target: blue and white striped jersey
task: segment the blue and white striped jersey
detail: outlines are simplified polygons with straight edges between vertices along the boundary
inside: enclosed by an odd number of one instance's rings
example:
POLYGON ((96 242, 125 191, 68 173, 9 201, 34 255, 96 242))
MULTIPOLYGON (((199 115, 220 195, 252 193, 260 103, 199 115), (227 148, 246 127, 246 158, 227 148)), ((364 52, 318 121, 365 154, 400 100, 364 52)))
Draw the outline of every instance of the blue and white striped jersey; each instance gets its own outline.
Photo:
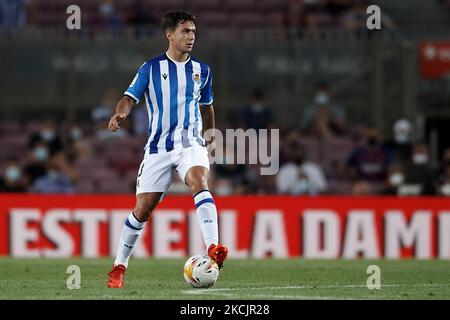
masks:
POLYGON ((148 138, 145 147, 145 152, 155 153, 169 151, 179 148, 185 148, 195 144, 204 145, 204 140, 201 135, 202 129, 202 121, 198 105, 211 105, 213 101, 212 80, 211 70, 209 66, 191 57, 185 62, 178 62, 171 59, 167 53, 149 60, 142 65, 129 87, 123 94, 133 98, 137 104, 145 96, 147 110, 149 117, 148 138))

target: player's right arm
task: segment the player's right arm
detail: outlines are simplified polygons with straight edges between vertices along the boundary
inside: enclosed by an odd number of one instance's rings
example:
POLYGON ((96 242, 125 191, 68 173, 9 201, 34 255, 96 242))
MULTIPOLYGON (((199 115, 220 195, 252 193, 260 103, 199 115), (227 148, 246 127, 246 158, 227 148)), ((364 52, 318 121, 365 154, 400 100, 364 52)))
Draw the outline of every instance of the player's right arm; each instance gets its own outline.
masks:
POLYGON ((124 92, 124 96, 120 99, 117 105, 115 110, 115 114, 111 118, 108 127, 111 131, 115 132, 120 128, 119 125, 121 121, 125 120, 130 113, 133 106, 139 102, 148 86, 149 82, 149 63, 147 62, 142 65, 132 81, 128 89, 124 92))
POLYGON ((126 118, 130 113, 132 108, 135 104, 134 100, 128 96, 124 95, 119 101, 116 107, 116 109, 115 113, 111 118, 108 126, 109 130, 113 131, 113 132, 117 131, 120 127, 119 125, 121 121, 125 120, 126 118))

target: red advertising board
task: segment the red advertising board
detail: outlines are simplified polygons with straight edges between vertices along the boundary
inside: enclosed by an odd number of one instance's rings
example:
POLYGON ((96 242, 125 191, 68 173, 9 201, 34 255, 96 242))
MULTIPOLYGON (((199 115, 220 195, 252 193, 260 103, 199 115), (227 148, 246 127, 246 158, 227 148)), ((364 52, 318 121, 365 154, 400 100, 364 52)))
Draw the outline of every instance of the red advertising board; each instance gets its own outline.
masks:
POLYGON ((450 75, 450 42, 424 42, 419 45, 420 55, 420 70, 422 78, 427 79, 437 79, 442 77, 446 75, 450 75))
MULTIPOLYGON (((230 248, 230 258, 280 258, 299 257, 307 259, 362 258, 385 258, 450 259, 450 199, 440 198, 328 197, 258 196, 215 197, 219 218, 220 240, 230 248)), ((0 256, 23 257, 69 257, 78 256, 89 257, 114 256, 125 217, 130 213, 134 205, 134 196, 124 195, 101 196, 97 195, 76 196, 38 195, 4 195, 0 196, 0 256)), ((188 196, 168 196, 161 202, 144 229, 144 233, 134 251, 136 257, 157 257, 162 258, 179 257, 202 252, 204 246, 197 222, 192 198, 188 196)))

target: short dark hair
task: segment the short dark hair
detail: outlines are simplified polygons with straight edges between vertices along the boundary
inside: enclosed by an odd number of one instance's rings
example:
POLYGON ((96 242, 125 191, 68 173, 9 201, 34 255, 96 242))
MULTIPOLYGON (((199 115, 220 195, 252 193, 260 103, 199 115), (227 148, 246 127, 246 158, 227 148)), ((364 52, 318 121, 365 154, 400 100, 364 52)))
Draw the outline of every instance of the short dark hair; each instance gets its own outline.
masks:
POLYGON ((165 31, 169 29, 175 29, 178 25, 178 24, 182 23, 186 21, 192 21, 196 26, 196 19, 194 15, 190 13, 185 11, 181 11, 177 10, 178 11, 170 11, 165 14, 163 20, 162 25, 163 31, 165 31))

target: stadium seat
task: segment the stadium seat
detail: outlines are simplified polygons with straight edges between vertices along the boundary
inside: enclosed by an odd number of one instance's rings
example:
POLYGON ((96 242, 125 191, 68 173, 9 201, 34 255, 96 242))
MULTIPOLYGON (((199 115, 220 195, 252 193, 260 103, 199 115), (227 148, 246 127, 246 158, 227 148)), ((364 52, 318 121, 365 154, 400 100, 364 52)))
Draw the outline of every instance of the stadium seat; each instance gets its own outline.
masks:
POLYGON ((321 157, 321 153, 320 142, 317 138, 307 137, 301 137, 301 142, 305 149, 307 159, 311 161, 317 162, 320 161, 321 157))
POLYGON ((256 1, 254 0, 225 0, 225 4, 227 8, 231 11, 237 11, 250 10, 255 8, 256 6, 256 1))
POLYGON ((267 18, 263 15, 257 12, 244 12, 240 13, 237 13, 232 16, 232 23, 234 23, 244 28, 255 27, 263 28, 262 27, 266 26, 267 22, 268 22, 267 18))
POLYGON ((111 177, 109 178, 104 178, 98 181, 98 187, 97 191, 100 193, 129 193, 130 191, 130 186, 127 185, 126 181, 123 180, 117 177, 111 177))
POLYGON ((194 15, 198 16, 197 15, 198 10, 219 10, 219 9, 223 3, 223 1, 219 0, 193 0, 189 1, 189 3, 192 7, 194 15))
POLYGON ((3 137, 6 134, 16 135, 22 131, 22 125, 18 122, 12 121, 10 122, 0 122, 0 133, 3 137))

